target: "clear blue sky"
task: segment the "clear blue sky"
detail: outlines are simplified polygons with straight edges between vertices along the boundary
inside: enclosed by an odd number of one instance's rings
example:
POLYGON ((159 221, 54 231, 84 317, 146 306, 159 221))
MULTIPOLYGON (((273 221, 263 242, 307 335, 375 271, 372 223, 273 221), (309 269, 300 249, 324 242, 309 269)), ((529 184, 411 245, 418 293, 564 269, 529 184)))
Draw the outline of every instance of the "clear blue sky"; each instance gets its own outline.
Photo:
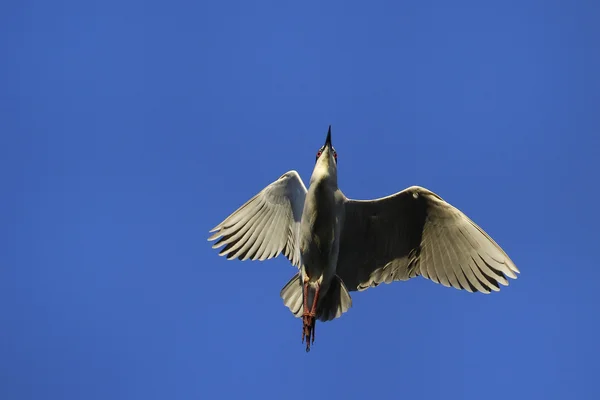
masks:
POLYGON ((596 399, 600 332, 598 174, 600 170, 600 3, 596 1, 284 1, 30 1, 3 2, 0 6, 0 378, 0 399, 216 399, 239 398, 284 399, 596 399), (449 289, 420 278, 353 294, 354 307, 339 320, 319 325, 313 351, 307 355, 301 342, 301 323, 283 305, 278 293, 295 271, 284 258, 263 262, 225 261, 207 243, 208 230, 282 173, 295 168, 307 182, 329 123, 339 158, 339 185, 349 197, 365 199, 387 195, 414 184, 427 187, 467 213, 503 246, 523 273, 500 292, 488 296, 449 289))

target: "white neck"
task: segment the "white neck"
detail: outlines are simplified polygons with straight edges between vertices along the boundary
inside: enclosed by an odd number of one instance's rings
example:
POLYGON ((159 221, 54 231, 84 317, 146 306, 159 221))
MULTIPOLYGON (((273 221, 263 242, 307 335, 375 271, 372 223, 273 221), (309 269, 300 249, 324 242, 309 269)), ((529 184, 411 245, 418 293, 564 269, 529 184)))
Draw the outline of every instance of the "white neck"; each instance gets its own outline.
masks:
POLYGON ((331 154, 330 150, 326 147, 322 154, 317 161, 312 174, 310 181, 311 186, 317 183, 326 182, 337 187, 337 166, 332 154, 331 154))

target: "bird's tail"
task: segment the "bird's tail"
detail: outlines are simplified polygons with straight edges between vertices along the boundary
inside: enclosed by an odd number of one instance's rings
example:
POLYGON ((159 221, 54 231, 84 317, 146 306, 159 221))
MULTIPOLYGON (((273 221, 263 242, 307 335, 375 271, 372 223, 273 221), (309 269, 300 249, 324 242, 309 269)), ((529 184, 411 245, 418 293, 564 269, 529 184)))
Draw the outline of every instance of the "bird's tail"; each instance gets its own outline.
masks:
MULTIPOLYGON (((328 321, 337 318, 347 311, 352 305, 352 300, 342 280, 336 274, 324 296, 319 301, 317 309, 317 318, 322 321, 328 321)), ((301 317, 303 314, 303 288, 300 273, 297 273, 283 288, 280 294, 285 304, 296 317, 301 317)), ((309 307, 311 307, 315 289, 311 285, 309 288, 309 307)))
POLYGON ((318 319, 323 322, 335 319, 339 317, 348 310, 352 305, 352 299, 343 281, 336 275, 332 281, 325 295, 321 300, 318 306, 318 319))
POLYGON ((297 273, 283 288, 280 293, 280 295, 284 302, 285 306, 287 306, 294 315, 296 317, 301 317, 303 313, 303 290, 302 283, 300 277, 300 273, 297 273))

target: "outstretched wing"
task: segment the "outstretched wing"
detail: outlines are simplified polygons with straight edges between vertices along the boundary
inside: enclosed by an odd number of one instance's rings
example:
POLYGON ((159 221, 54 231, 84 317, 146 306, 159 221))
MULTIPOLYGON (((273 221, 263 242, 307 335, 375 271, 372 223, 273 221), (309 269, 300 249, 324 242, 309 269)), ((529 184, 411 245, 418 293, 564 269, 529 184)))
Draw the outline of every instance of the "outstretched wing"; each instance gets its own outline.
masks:
POLYGON ((212 248, 224 247, 219 254, 226 255, 228 259, 237 258, 241 260, 263 260, 273 258, 283 252, 293 265, 298 267, 300 263, 300 254, 297 240, 302 213, 307 190, 300 177, 296 171, 289 171, 274 182, 269 185, 234 212, 222 222, 210 231, 215 233, 207 240, 211 241, 219 239, 212 248))
POLYGON ((337 272, 349 290, 361 290, 398 280, 406 280, 421 275, 445 286, 470 291, 488 293, 499 290, 499 284, 508 285, 507 276, 514 279, 519 270, 496 242, 464 214, 432 192, 421 187, 414 186, 388 197, 367 201, 347 200, 345 207, 345 219, 341 238, 337 272))

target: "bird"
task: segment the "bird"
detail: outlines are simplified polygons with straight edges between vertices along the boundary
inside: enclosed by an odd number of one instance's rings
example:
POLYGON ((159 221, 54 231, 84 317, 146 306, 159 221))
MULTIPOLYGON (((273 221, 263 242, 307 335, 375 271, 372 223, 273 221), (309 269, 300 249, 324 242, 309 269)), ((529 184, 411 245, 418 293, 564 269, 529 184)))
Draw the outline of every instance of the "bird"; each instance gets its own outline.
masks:
POLYGON ((317 152, 314 168, 307 188, 296 170, 290 170, 263 189, 211 230, 208 241, 215 241, 212 246, 228 259, 267 261, 282 254, 299 270, 281 290, 280 297, 296 318, 302 317, 302 343, 306 342, 306 353, 314 343, 316 320, 326 322, 338 318, 352 307, 352 299, 349 292, 360 291, 396 281, 404 281, 420 276, 447 287, 488 294, 508 285, 508 278, 516 279, 520 272, 506 253, 489 235, 462 212, 433 192, 420 186, 412 186, 389 196, 371 200, 356 200, 346 197, 338 186, 338 155, 332 144, 330 124, 325 143, 317 152))

